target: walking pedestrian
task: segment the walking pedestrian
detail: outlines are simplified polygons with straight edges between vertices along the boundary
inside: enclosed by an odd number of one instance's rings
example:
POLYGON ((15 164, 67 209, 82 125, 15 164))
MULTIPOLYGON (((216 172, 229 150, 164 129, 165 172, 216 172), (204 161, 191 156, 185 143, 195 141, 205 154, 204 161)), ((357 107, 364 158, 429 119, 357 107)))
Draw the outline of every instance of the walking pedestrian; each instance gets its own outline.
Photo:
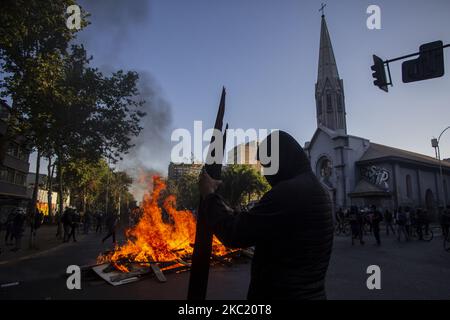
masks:
POLYGON ((89 209, 84 213, 83 220, 83 222, 84 234, 88 234, 91 224, 91 213, 89 209))
POLYGON ((384 216, 384 220, 386 227, 386 235, 389 236, 390 232, 391 231, 393 235, 395 235, 395 231, 393 225, 393 215, 389 209, 386 209, 384 216))
POLYGON ((73 242, 77 242, 76 235, 80 221, 80 214, 76 211, 77 210, 72 208, 70 211, 71 218, 70 221, 70 232, 67 239, 69 242, 71 237, 73 240, 73 242))
POLYGON ((360 240, 361 245, 364 245, 364 241, 362 241, 362 231, 360 223, 361 223, 358 212, 358 208, 356 206, 352 206, 350 209, 349 218, 351 228, 352 236, 352 245, 354 245, 355 238, 356 239, 360 240))
POLYGON ((420 208, 416 210, 416 219, 417 217, 416 223, 417 229, 416 229, 419 239, 419 240, 423 240, 423 235, 424 237, 423 231, 425 231, 425 235, 429 235, 429 221, 427 211, 424 210, 420 208))
POLYGON ((41 227, 43 220, 44 216, 42 212, 37 208, 35 208, 34 215, 31 217, 30 222, 30 248, 37 249, 36 242, 37 230, 41 227))
POLYGON ((411 209, 408 207, 406 207, 405 212, 405 219, 406 217, 405 224, 406 231, 407 233, 409 238, 411 238, 412 234, 412 229, 411 227, 413 223, 414 218, 412 214, 411 209))
POLYGON ((16 213, 17 215, 17 210, 15 209, 13 209, 8 215, 6 223, 5 245, 8 246, 9 246, 13 245, 14 235, 13 228, 14 230, 14 220, 16 213))
POLYGON ((15 240, 15 247, 10 251, 17 251, 21 249, 21 242, 24 230, 25 217, 26 213, 24 209, 20 208, 17 208, 16 214, 15 214, 13 222, 13 233, 15 240))
POLYGON ((397 219, 396 224, 397 222, 397 240, 400 241, 401 241, 401 235, 403 234, 406 241, 409 241, 409 236, 406 228, 407 218, 407 217, 403 208, 401 207, 399 207, 397 213, 397 219))
POLYGON ((444 239, 446 239, 449 233, 450 225, 450 205, 448 205, 446 209, 445 208, 441 214, 440 221, 442 232, 444 239))
POLYGON ((101 234, 102 232, 103 215, 100 211, 99 211, 96 214, 96 233, 100 232, 101 234))
POLYGON ((62 227, 63 223, 62 218, 63 215, 58 211, 55 215, 55 221, 57 225, 56 239, 61 240, 63 232, 62 227))
POLYGON ((64 212, 61 218, 61 221, 63 225, 64 234, 63 237, 63 242, 67 242, 69 240, 69 236, 71 228, 72 222, 72 217, 71 210, 68 206, 64 211, 64 212))
POLYGON ((377 245, 380 246, 381 246, 380 232, 380 224, 383 219, 383 217, 381 213, 374 204, 372 207, 371 220, 371 222, 372 230, 376 240, 377 245))
POLYGON ((116 214, 112 214, 107 217, 106 222, 108 229, 108 234, 102 239, 102 243, 103 243, 109 238, 112 236, 113 243, 115 246, 116 242, 116 231, 118 223, 118 217, 116 214))

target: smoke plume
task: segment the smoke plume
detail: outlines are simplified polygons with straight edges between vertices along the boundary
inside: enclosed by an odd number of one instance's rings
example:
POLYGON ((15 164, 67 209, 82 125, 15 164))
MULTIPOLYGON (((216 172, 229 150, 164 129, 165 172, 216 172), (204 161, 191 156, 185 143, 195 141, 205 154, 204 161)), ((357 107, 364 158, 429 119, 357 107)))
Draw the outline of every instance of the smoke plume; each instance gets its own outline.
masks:
MULTIPOLYGON (((149 189, 148 183, 142 177, 155 174, 164 174, 167 170, 170 154, 170 127, 172 119, 171 106, 163 97, 157 82, 148 70, 131 70, 139 72, 139 81, 138 85, 139 93, 138 99, 146 101, 141 110, 147 114, 141 121, 142 130, 140 135, 133 140, 134 147, 124 156, 124 160, 115 165, 117 169, 125 171, 132 176, 134 183, 131 190, 137 200, 141 201, 143 193, 149 189)), ((150 0, 135 0, 131 1, 121 0, 114 1, 108 0, 78 0, 79 4, 90 14, 89 20, 91 24, 79 33, 76 41, 83 44, 94 58, 92 63, 97 66, 104 74, 108 75, 120 68, 114 66, 122 65, 126 59, 129 41, 129 37, 135 28, 143 27, 150 19, 150 0)))

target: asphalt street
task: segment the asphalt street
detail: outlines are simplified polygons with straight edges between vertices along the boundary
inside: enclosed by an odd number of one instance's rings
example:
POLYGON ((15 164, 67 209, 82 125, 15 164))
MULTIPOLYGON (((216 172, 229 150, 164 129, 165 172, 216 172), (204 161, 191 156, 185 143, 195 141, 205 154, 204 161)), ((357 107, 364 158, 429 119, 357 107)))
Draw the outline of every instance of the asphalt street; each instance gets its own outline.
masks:
MULTIPOLYGON (((348 238, 336 237, 327 279, 327 293, 329 299, 444 299, 450 299, 450 254, 443 250, 441 236, 437 235, 432 242, 411 241, 398 243, 395 237, 383 238, 382 247, 377 247, 371 236, 367 237, 365 246, 358 245, 352 246, 348 238), (381 290, 368 290, 366 283, 368 277, 367 268, 372 265, 378 265, 381 270, 381 290)), ((112 244, 101 244, 101 235, 92 234, 81 238, 77 243, 64 244, 17 261, 0 264, 0 284, 17 283, 0 289, 0 299, 161 299, 185 299, 188 285, 189 273, 167 274, 167 283, 160 283, 153 277, 144 278, 138 282, 116 287, 110 285, 91 273, 83 273, 81 290, 68 290, 66 284, 66 270, 69 265, 81 266, 94 264, 99 253, 110 248, 112 244)), ((214 266, 211 270, 209 284, 208 299, 245 299, 250 276, 250 261, 243 259, 231 266, 214 266)))

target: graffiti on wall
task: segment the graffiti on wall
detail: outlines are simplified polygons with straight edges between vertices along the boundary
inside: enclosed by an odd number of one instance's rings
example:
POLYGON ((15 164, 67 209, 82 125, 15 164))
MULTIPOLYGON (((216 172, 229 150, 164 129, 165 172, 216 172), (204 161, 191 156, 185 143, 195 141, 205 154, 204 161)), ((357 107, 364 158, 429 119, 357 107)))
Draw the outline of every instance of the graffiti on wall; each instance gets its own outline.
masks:
POLYGON ((371 183, 384 189, 387 190, 389 189, 389 185, 388 182, 390 178, 390 174, 389 171, 383 168, 375 166, 370 166, 366 167, 362 167, 361 170, 361 176, 367 180, 371 183))

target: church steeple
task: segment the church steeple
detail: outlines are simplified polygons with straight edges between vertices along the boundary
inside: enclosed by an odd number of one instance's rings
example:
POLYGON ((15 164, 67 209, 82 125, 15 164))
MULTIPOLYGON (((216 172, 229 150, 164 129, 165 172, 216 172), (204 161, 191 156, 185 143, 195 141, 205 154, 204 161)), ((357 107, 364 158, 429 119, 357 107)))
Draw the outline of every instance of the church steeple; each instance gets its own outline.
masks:
POLYGON ((322 126, 342 134, 347 134, 346 121, 345 100, 343 82, 340 78, 327 25, 325 15, 322 14, 319 58, 318 71, 318 76, 316 86, 316 95, 317 118, 318 126, 322 126))

